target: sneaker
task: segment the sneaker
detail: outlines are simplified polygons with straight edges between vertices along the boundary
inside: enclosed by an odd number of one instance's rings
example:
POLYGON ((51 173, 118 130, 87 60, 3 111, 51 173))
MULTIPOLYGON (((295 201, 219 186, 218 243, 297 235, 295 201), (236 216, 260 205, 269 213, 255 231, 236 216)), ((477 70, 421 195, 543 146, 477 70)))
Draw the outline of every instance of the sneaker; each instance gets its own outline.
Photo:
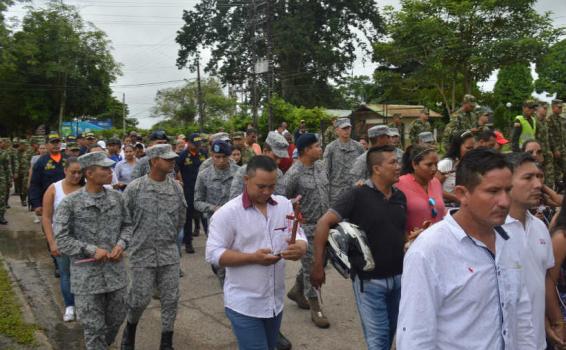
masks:
POLYGON ((34 216, 33 222, 37 224, 38 223, 40 223, 40 219, 35 215, 34 216))
POLYGON ((298 307, 306 310, 310 309, 309 301, 307 300, 302 291, 300 287, 295 283, 291 290, 287 293, 287 297, 291 300, 297 303, 298 307))
POLYGON ((319 302, 317 298, 309 298, 309 302, 311 311, 311 319, 316 326, 320 328, 327 328, 331 325, 330 324, 327 318, 320 307, 319 302))
POLYGON ((69 306, 65 308, 65 312, 63 318, 64 322, 70 322, 75 320, 75 310, 74 306, 69 306))

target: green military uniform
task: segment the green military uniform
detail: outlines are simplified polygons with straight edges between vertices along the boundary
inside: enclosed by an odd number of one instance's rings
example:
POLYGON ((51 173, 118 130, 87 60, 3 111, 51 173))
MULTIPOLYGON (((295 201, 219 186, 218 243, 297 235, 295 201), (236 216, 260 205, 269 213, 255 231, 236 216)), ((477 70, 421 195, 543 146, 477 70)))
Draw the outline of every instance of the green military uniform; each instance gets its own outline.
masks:
MULTIPOLYGON (((7 190, 9 190, 10 179, 12 179, 12 174, 10 162, 9 150, 0 147, 0 224, 6 224, 4 216, 6 209, 6 203, 5 199, 8 193, 7 190)), ((8 141, 5 139, 0 139, 0 142, 6 143, 8 141)))
MULTIPOLYGON (((446 151, 451 143, 454 136, 463 134, 465 131, 474 129, 477 125, 478 121, 478 116, 476 112, 472 110, 468 112, 464 111, 464 106, 451 115, 451 120, 445 127, 443 135, 443 144, 446 151)), ((471 104, 475 107, 476 99, 473 95, 465 95, 463 99, 463 104, 471 104)))
POLYGON ((410 127, 409 136, 411 144, 417 144, 418 142, 418 135, 423 132, 427 132, 425 131, 431 132, 432 130, 430 123, 428 121, 424 122, 422 120, 418 119, 412 123, 410 127))
POLYGON ((406 140, 405 139, 405 124, 401 122, 399 125, 396 124, 392 122, 387 125, 390 128, 397 129, 397 130, 399 133, 400 140, 402 149, 404 149, 406 140))
MULTIPOLYGON (((556 181, 561 180, 566 172, 564 168, 566 167, 566 118, 557 113, 552 113, 547 120, 550 149, 553 154, 555 177, 556 181)), ((552 105, 562 105, 562 101, 557 99, 552 101, 552 105)))
POLYGON ((537 120, 537 125, 535 137, 541 146, 542 152, 543 152, 544 160, 542 165, 544 170, 545 178, 545 184, 550 187, 554 189, 555 179, 554 162, 553 157, 553 153, 550 146, 550 140, 549 136, 548 123, 544 120, 537 120))
POLYGON ((326 128, 326 129, 323 135, 323 139, 324 143, 325 146, 329 144, 336 139, 335 126, 332 124, 326 128))
MULTIPOLYGON (((17 161, 16 178, 14 182, 15 189, 16 193, 19 193, 22 205, 25 206, 28 192, 29 171, 31 164, 31 159, 34 154, 35 153, 31 150, 20 147, 16 153, 17 157, 17 161)), ((26 140, 20 142, 21 145, 28 145, 26 140)))

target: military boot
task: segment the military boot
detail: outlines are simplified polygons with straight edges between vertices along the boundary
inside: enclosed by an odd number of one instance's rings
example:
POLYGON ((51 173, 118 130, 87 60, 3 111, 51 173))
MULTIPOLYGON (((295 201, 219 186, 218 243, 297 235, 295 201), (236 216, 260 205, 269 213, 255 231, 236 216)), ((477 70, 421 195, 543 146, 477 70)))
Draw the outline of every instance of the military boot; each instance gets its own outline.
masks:
POLYGON ((307 310, 310 308, 309 302, 308 301, 304 295, 304 289, 303 282, 301 278, 296 278, 295 284, 294 285, 291 290, 287 293, 287 297, 291 300, 295 301, 297 304, 299 308, 307 310))
POLYGON ((308 302, 309 301, 311 313, 311 318, 313 322, 317 327, 322 328, 327 328, 331 325, 330 324, 328 320, 324 314, 320 306, 319 302, 317 298, 309 298, 308 302))
POLYGON ((137 324, 133 324, 128 322, 123 332, 122 340, 121 345, 121 350, 134 350, 135 348, 135 341, 137 324))
POLYGON ((174 350, 172 344, 173 332, 171 331, 167 332, 162 332, 160 346, 159 350, 174 350))
POLYGON ((0 224, 5 225, 9 224, 8 223, 8 221, 3 217, 5 216, 0 216, 0 224))

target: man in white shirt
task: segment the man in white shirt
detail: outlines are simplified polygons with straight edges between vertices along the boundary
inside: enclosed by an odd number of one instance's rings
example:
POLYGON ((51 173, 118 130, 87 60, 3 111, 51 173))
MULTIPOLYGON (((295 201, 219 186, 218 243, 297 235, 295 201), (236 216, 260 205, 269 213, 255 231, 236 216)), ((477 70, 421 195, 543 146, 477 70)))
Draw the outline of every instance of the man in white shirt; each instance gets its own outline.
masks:
POLYGON ((545 281, 547 270, 554 266, 554 260, 551 237, 545 224, 539 219, 530 213, 529 209, 539 205, 542 194, 543 178, 543 172, 537 165, 535 160, 529 153, 513 153, 507 158, 513 167, 511 202, 509 214, 503 227, 512 239, 521 239, 523 246, 521 260, 526 276, 526 287, 531 301, 533 325, 534 326, 537 350, 546 350, 545 321, 545 281))
POLYGON ((397 346, 398 350, 509 349, 536 349, 535 335, 532 323, 531 306, 524 280, 525 272, 520 254, 522 240, 511 237, 499 226, 504 223, 511 204, 510 196, 512 171, 504 156, 489 149, 475 149, 465 155, 458 166, 454 191, 461 205, 460 209, 451 211, 444 220, 432 226, 418 237, 408 250, 404 260, 400 309, 397 328, 397 346))
POLYGON ((291 229, 287 216, 294 214, 291 202, 283 196, 273 196, 277 177, 277 166, 271 158, 264 156, 256 156, 251 159, 247 166, 244 192, 227 203, 214 213, 211 219, 206 247, 206 261, 212 264, 226 267, 226 276, 224 286, 224 295, 225 311, 230 321, 240 349, 274 349, 281 324, 285 290, 285 260, 298 260, 305 254, 307 247, 306 238, 301 228, 297 231, 296 243, 290 243, 291 229))

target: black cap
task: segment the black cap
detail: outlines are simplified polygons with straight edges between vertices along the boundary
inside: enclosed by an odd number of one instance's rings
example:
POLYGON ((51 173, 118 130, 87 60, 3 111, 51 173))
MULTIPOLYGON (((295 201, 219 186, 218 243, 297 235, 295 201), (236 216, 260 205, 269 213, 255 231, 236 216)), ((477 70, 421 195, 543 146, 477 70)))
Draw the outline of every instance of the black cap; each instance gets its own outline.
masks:
POLYGON ((313 144, 319 141, 315 134, 311 133, 305 133, 298 138, 295 143, 297 148, 299 152, 313 144))
POLYGON ((156 130, 150 134, 149 139, 151 141, 160 140, 169 141, 165 131, 161 130, 156 130))
POLYGON ((115 138, 110 138, 106 143, 107 147, 109 145, 121 145, 121 141, 119 139, 115 138))

